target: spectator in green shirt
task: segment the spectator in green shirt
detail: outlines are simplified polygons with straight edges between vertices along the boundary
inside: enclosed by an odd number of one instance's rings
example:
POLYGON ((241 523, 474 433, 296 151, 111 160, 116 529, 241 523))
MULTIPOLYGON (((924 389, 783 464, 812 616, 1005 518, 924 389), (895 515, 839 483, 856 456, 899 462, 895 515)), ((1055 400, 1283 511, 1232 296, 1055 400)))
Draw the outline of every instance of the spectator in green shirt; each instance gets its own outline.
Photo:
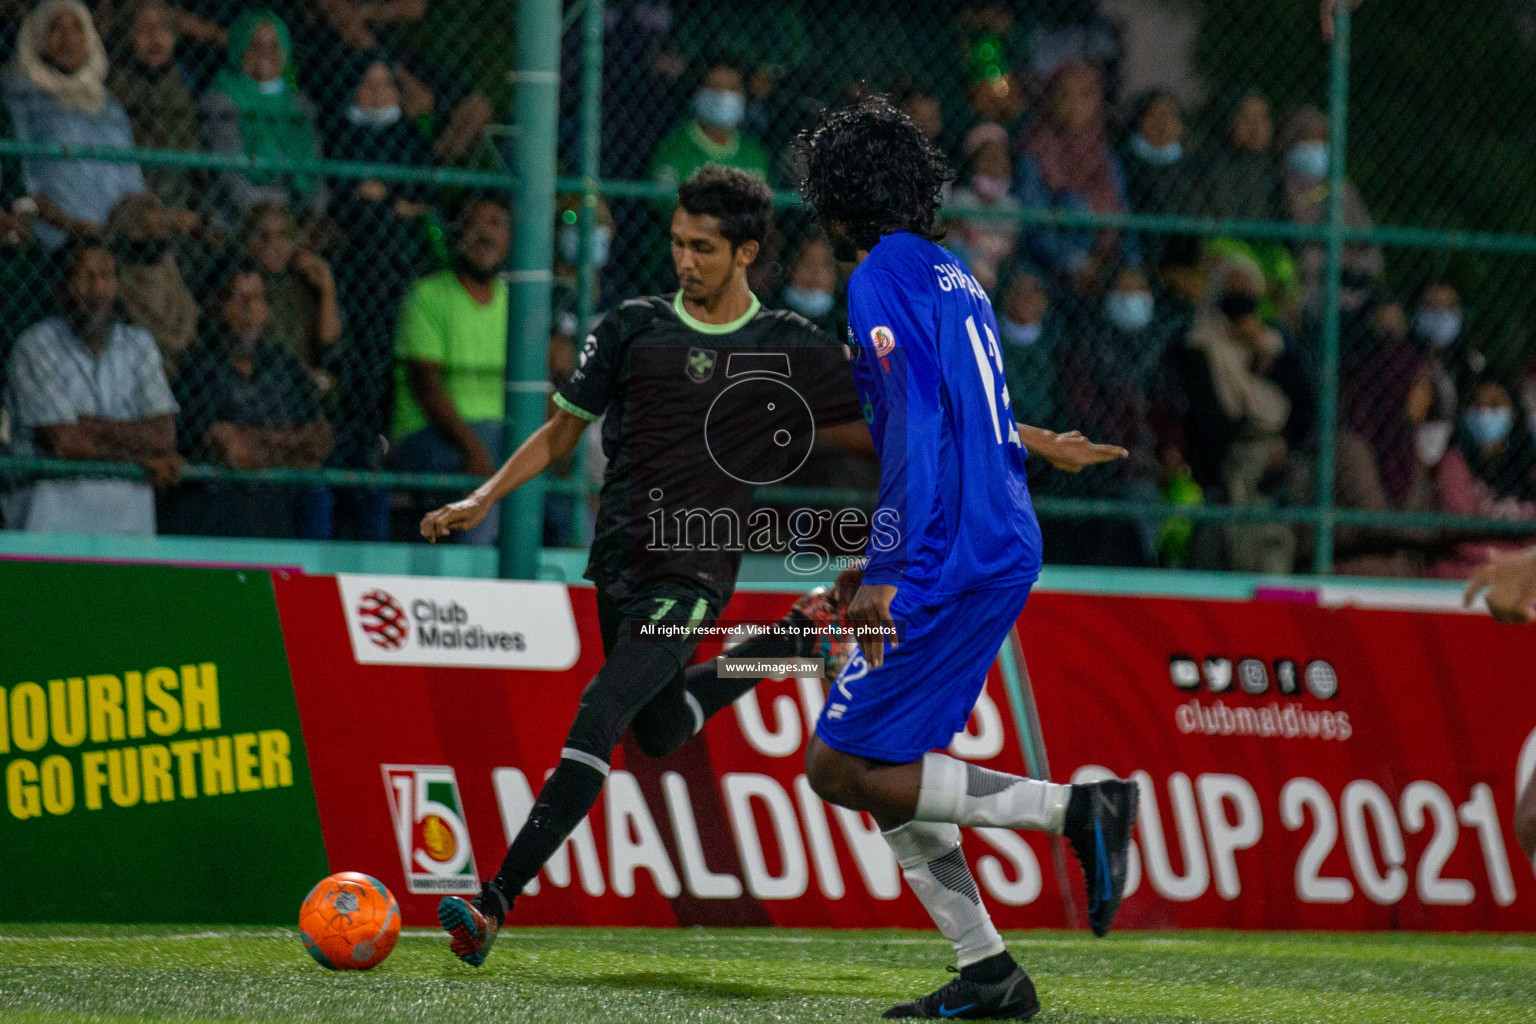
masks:
MULTIPOLYGON (((692 103, 692 115, 661 140, 651 162, 651 178, 660 184, 674 189, 707 163, 740 169, 767 181, 769 160, 762 143, 740 129, 748 107, 743 71, 724 60, 715 60, 708 68, 692 103)), ((648 227, 640 233, 650 241, 634 255, 641 290, 664 291, 673 282, 668 228, 674 201, 666 197, 651 204, 648 227)), ((759 266, 766 267, 772 260, 759 260, 759 266)))
POLYGON ((693 115, 660 142, 652 163, 651 178, 673 189, 707 162, 740 169, 766 179, 768 170, 767 154, 760 142, 740 130, 747 103, 744 75, 738 68, 724 62, 716 62, 707 70, 693 104, 693 115))
MULTIPOLYGON (((487 196, 469 200, 462 213, 453 268, 427 275, 414 285, 403 304, 397 336, 397 400, 394 425, 396 466, 406 472, 492 474, 500 459, 508 321, 508 289, 495 273, 509 252, 511 211, 498 199, 487 196)), ((460 535, 465 543, 491 545, 496 539, 496 517, 490 517, 479 527, 460 535)))

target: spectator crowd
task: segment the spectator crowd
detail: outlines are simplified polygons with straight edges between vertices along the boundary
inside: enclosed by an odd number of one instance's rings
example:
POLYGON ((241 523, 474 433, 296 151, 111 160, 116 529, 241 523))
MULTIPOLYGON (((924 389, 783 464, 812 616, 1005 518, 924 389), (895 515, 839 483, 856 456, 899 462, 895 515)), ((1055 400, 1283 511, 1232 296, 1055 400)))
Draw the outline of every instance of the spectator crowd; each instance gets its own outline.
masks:
MULTIPOLYGON (((389 180, 321 176, 302 161, 323 158, 418 167, 500 165, 508 153, 512 0, 289 0, 261 10, 218 0, 45 0, 28 11, 9 0, 0 91, 11 136, 25 142, 170 150, 300 161, 292 170, 204 169, 194 162, 27 158, 0 168, 1 350, 5 398, 0 440, 13 455, 139 462, 150 482, 81 478, 24 479, 0 497, 6 529, 137 534, 159 532, 366 540, 404 539, 428 495, 283 482, 178 481, 183 460, 242 469, 341 468, 488 474, 500 458, 508 297, 498 271, 508 252, 512 212, 499 197, 389 180)), ((1187 505, 1304 506, 1315 501, 1324 252, 1320 242, 1034 225, 1023 211, 1179 216, 1321 225, 1329 210, 1329 121, 1315 106, 1276 110, 1259 82, 1206 82, 1215 100, 1189 111, 1171 89, 1123 95, 1121 37, 1095 0, 967 0, 942 10, 913 2, 774 3, 729 10, 697 0, 612 0, 606 12, 601 174, 673 186, 707 162, 739 167, 787 189, 798 177, 794 138, 827 107, 874 89, 889 94, 949 158, 956 173, 945 200, 945 240, 993 297, 1015 416, 1129 448, 1130 460, 1073 478, 1040 468, 1036 493, 1187 505)), ((1485 359, 1455 280, 1431 268, 1405 285, 1379 246, 1345 247, 1336 501, 1345 507, 1529 519, 1536 510, 1536 372, 1485 359)), ((1311 529, 1280 523, 1205 524, 1162 518, 1053 521, 1046 533, 1049 561, 1289 572, 1308 562, 1311 529)), ((633 295, 672 288, 664 228, 669 200, 612 198, 597 207, 590 300, 599 311, 633 295)), ((785 209, 751 275, 757 294, 840 333, 846 268, 801 210, 785 209)), ((1432 530, 1345 528, 1335 533, 1339 572, 1460 576, 1483 537, 1432 530)), ((574 368, 579 199, 562 197, 553 230, 556 282, 549 374, 555 382, 574 368)), ((868 486, 867 466, 808 466, 816 482, 868 486)), ((568 102, 559 127, 562 165, 576 167, 581 127, 568 102)), ((1349 227, 1373 226, 1366 199, 1347 178, 1341 202, 1349 227)), ((572 32, 562 61, 565 95, 576 96, 581 54, 572 32)), ((568 514, 546 519, 547 542, 582 542, 568 514)), ((465 541, 493 541, 494 517, 465 541)))

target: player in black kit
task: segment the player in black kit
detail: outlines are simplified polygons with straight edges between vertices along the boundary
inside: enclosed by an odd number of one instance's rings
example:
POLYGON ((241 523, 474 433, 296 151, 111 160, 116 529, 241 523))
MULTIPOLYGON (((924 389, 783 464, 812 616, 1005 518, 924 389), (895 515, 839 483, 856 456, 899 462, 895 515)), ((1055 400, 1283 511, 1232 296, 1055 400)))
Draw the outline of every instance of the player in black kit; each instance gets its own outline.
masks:
MULTIPOLYGON (((682 184, 671 227, 672 253, 681 289, 674 295, 633 299, 608 314, 584 343, 574 375, 555 393, 553 415, 474 494, 424 516, 420 532, 431 541, 479 524, 498 501, 572 450, 589 423, 602 418, 602 444, 608 460, 586 576, 595 583, 605 662, 585 691, 557 765, 495 876, 472 901, 447 897, 438 916, 459 959, 480 966, 514 900, 593 805, 605 781, 612 752, 629 728, 645 754, 661 757, 684 742, 757 681, 716 677, 712 664, 684 669, 696 645, 693 628, 716 619, 733 592, 756 487, 786 479, 805 462, 818 438, 873 452, 842 346, 793 312, 763 309, 745 277, 771 222, 772 198, 765 184, 740 171, 709 165, 682 184), (670 627, 669 638, 638 635, 644 622, 670 627)), ((832 594, 812 591, 793 611, 802 639, 751 639, 732 653, 756 657, 809 655, 818 641, 804 627, 829 624, 842 612, 832 594)))

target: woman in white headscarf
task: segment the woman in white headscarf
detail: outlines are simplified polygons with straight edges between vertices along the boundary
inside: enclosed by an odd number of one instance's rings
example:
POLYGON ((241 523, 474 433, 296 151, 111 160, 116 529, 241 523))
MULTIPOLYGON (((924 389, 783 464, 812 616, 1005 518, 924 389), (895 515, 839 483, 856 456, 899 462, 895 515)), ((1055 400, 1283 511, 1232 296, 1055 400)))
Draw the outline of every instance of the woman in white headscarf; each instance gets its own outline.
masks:
MULTIPOLYGON (((18 141, 80 146, 132 147, 132 127, 122 107, 105 87, 108 60, 88 9, 78 0, 43 0, 21 24, 15 55, 0 82, 18 141)), ((137 164, 30 158, 23 161, 24 185, 39 206, 38 236, 48 247, 56 247, 70 236, 99 236, 111 208, 125 195, 146 190, 142 174, 137 164)))

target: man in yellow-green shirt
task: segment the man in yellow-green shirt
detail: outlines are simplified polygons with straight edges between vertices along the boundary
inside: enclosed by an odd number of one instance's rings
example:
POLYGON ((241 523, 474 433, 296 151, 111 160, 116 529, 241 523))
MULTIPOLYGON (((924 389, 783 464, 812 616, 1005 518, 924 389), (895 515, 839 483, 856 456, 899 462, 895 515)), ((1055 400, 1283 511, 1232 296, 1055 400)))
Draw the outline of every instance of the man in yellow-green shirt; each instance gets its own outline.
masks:
MULTIPOLYGON (((462 212, 453 267, 421 278, 404 300, 396 341, 395 467, 407 472, 491 474, 498 464, 504 406, 504 377, 508 322, 508 289, 495 273, 507 254, 510 240, 510 212, 499 199, 484 197, 473 199, 462 212)), ((492 544, 496 537, 496 519, 491 517, 477 529, 463 534, 464 544, 492 544)))

